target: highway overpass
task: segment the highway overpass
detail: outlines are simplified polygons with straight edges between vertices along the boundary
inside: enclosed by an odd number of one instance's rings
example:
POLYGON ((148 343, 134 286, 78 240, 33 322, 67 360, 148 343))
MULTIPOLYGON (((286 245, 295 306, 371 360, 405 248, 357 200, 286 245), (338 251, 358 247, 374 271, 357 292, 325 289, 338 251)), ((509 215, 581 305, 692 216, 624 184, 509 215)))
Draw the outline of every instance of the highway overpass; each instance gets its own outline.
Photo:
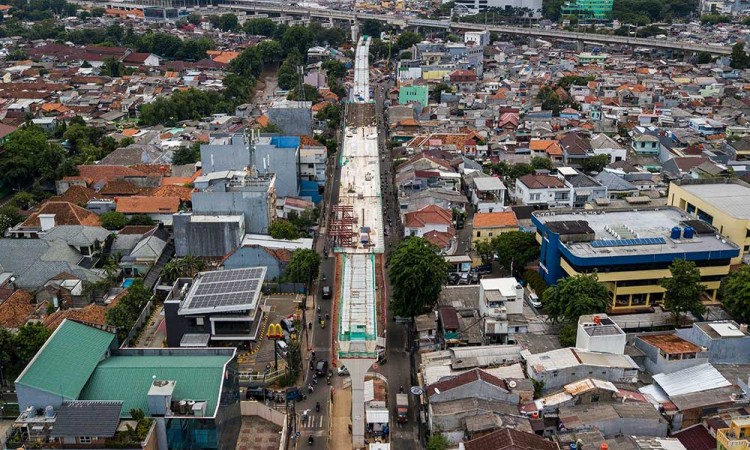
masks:
POLYGON ((315 8, 303 8, 272 3, 249 0, 234 0, 231 4, 222 5, 227 8, 249 13, 266 14, 278 14, 291 16, 346 21, 361 21, 367 19, 381 21, 398 27, 425 27, 442 29, 465 30, 487 30, 505 34, 557 40, 559 39, 613 45, 624 45, 638 47, 672 50, 691 53, 704 52, 715 55, 731 55, 731 47, 724 45, 699 44, 670 39, 641 38, 574 32, 555 29, 529 28, 500 25, 488 25, 432 20, 410 17, 395 16, 365 12, 332 10, 315 8))

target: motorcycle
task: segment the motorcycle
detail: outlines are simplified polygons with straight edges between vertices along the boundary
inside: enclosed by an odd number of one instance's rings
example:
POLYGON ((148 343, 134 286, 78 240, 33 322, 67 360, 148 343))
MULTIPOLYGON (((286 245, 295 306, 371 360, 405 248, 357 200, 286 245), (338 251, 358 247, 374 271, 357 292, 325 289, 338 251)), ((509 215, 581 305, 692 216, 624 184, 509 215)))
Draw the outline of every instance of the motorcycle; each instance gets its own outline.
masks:
POLYGON ((320 412, 320 402, 316 402, 316 412, 320 412))
POLYGON ((309 436, 308 439, 308 444, 312 446, 314 442, 314 440, 313 436, 309 436))

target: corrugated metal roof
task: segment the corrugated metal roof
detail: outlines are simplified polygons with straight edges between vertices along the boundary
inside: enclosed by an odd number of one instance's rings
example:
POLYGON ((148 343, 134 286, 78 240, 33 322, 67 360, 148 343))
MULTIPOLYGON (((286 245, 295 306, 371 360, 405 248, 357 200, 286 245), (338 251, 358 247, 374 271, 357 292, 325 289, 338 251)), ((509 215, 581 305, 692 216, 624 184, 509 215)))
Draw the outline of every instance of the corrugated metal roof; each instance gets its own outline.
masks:
POLYGON ((657 374, 653 376, 654 380, 665 393, 670 397, 679 395, 731 386, 731 383, 724 378, 719 371, 710 364, 706 363, 668 374, 657 374))
POLYGON ((389 413, 387 408, 366 408, 366 423, 374 423, 385 424, 389 423, 389 413))

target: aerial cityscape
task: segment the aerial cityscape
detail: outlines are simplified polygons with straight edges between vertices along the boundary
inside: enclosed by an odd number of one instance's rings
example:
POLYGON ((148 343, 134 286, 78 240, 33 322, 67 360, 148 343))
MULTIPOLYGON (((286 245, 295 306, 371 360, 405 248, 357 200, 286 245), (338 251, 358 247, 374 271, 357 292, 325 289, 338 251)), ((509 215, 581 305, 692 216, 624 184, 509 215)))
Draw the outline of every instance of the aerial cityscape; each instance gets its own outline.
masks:
POLYGON ((8 0, 0 5, 0 439, 4 449, 256 450, 323 449, 410 450, 750 450, 750 0, 303 0, 8 0))

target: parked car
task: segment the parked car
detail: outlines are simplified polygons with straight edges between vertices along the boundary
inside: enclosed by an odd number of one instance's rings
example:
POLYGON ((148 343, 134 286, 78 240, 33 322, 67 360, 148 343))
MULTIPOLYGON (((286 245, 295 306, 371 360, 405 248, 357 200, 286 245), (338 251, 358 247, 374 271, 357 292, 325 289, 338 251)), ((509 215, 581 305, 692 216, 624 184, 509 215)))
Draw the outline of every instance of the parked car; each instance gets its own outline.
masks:
POLYGON ((459 285, 466 285, 470 284, 470 274, 468 273, 462 273, 458 282, 459 285))
POLYGON ((319 376, 326 376, 328 371, 328 366, 329 364, 327 360, 321 360, 317 362, 316 367, 316 374, 319 376))
POLYGON ((448 284, 451 285, 456 285, 459 283, 461 276, 459 273, 453 272, 449 274, 448 280, 448 284))
POLYGON ((479 274, 486 275, 491 273, 492 269, 491 265, 488 265, 484 264, 486 265, 481 265, 477 266, 474 268, 479 274))
POLYGON ((345 366, 341 365, 343 366, 338 367, 337 372, 339 376, 348 376, 350 375, 348 370, 345 366))
POLYGON ((528 294, 529 303, 535 308, 540 308, 542 307, 542 303, 540 298, 538 297, 536 293, 532 292, 528 294))

